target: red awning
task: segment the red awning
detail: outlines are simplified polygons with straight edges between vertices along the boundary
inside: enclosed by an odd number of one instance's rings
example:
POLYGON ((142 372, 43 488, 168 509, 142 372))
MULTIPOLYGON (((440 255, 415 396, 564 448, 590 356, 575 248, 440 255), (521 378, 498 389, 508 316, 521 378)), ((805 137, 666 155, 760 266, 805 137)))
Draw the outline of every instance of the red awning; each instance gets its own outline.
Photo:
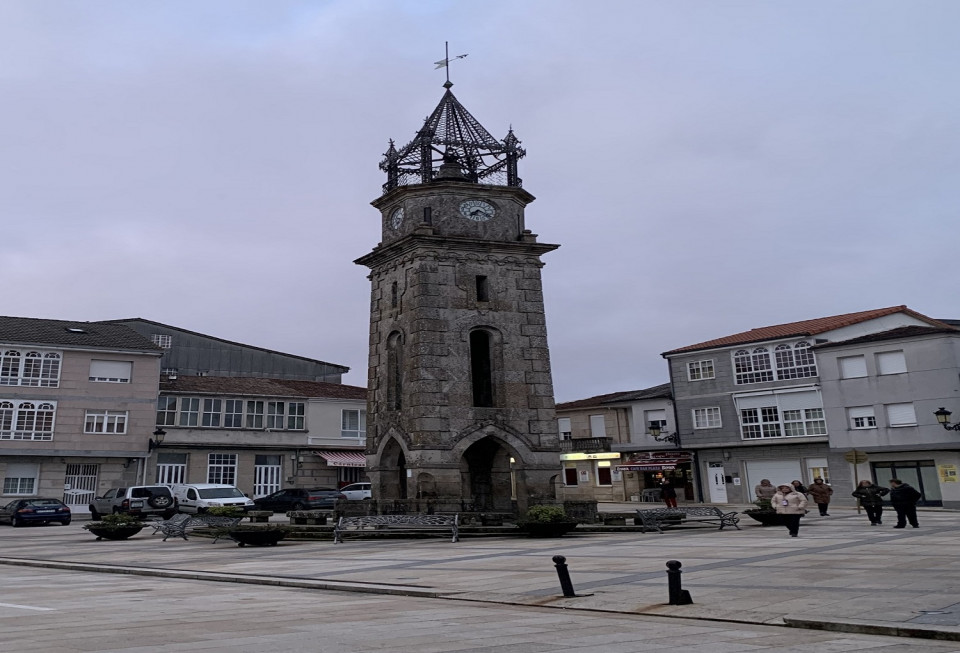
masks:
POLYGON ((314 453, 326 460, 328 466, 343 467, 366 467, 366 461, 365 454, 361 451, 332 450, 330 451, 315 451, 314 453))

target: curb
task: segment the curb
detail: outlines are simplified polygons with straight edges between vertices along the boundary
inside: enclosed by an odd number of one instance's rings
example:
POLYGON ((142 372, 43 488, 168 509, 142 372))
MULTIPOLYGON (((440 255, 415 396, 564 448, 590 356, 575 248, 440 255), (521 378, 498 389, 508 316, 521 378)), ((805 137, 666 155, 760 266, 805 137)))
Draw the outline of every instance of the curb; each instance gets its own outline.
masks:
POLYGON ((784 616, 783 620, 785 625, 789 627, 860 634, 868 634, 926 639, 946 641, 960 641, 960 629, 954 630, 944 630, 931 626, 920 625, 882 624, 849 620, 836 620, 828 621, 790 617, 784 616))

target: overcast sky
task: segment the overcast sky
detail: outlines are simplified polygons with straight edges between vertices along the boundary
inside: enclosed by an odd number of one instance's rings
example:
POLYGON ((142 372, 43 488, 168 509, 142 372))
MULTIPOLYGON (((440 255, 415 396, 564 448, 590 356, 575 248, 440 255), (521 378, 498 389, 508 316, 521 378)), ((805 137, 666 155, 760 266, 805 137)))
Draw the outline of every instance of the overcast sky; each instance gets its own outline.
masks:
POLYGON ((528 152, 519 169, 526 189, 539 198, 527 209, 527 227, 561 249, 545 256, 544 284, 556 396, 559 402, 666 382, 664 351, 758 326, 901 304, 931 316, 960 318, 958 210, 960 206, 960 1, 683 1, 485 0, 481 2, 166 0, 162 2, 1 0, 0 8, 0 268, 3 315, 84 320, 141 317, 241 342, 348 365, 347 383, 365 386, 369 297, 366 269, 351 263, 379 242, 380 216, 370 205, 386 179, 377 166, 390 138, 406 144, 442 97, 443 70, 433 70, 449 39, 452 55, 470 53, 452 67, 453 93, 499 139, 511 124, 528 152))

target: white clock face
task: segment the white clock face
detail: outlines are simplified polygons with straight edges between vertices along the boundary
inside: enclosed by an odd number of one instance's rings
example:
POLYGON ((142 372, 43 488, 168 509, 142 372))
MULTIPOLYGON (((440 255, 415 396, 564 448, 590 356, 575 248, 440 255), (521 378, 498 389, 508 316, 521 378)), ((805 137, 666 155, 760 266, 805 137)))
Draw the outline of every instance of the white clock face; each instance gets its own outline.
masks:
POLYGON ((468 219, 479 222, 483 221, 487 221, 494 217, 496 210, 491 204, 481 200, 465 200, 460 205, 459 210, 462 216, 468 219))
POLYGON ((390 217, 390 223, 394 229, 399 229, 402 224, 404 217, 404 211, 401 206, 393 211, 390 217))

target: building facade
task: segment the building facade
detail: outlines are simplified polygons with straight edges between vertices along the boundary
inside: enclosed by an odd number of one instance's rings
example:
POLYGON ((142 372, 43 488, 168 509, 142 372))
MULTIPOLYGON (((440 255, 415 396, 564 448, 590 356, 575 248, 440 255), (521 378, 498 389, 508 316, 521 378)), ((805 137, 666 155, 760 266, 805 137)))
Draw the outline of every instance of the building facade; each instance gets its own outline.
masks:
POLYGON ((121 484, 134 484, 144 477, 148 444, 153 431, 161 351, 152 342, 125 326, 107 323, 0 317, 0 477, 3 481, 0 503, 24 496, 57 497, 81 512, 101 489, 121 484))

